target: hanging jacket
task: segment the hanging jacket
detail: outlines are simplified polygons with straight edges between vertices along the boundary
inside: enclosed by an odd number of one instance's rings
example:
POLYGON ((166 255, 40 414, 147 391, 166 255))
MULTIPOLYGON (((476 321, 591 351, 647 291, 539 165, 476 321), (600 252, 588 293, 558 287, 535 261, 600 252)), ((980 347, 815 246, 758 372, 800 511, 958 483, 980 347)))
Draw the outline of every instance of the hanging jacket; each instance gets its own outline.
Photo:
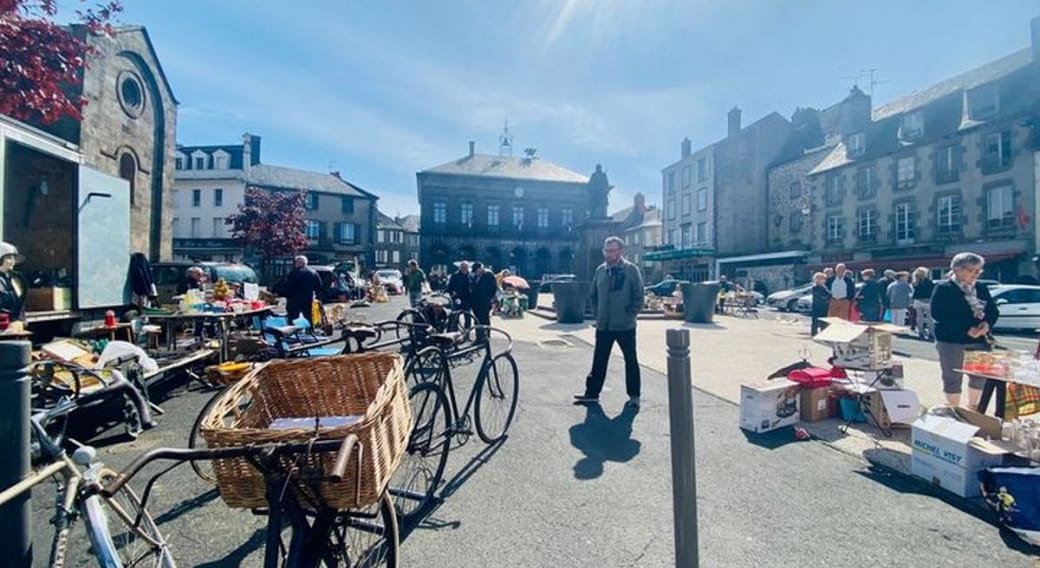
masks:
POLYGON ((136 252, 131 255, 129 268, 131 289, 134 294, 150 297, 157 295, 152 269, 147 258, 143 253, 136 252))

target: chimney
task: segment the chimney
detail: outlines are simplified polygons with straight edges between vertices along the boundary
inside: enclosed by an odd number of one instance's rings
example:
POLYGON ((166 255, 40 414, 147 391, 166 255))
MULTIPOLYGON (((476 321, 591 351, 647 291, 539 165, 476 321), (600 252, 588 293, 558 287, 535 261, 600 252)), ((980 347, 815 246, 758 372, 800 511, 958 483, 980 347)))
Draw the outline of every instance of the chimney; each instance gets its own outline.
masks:
POLYGON ((872 99, 856 86, 853 86, 848 96, 840 103, 839 132, 843 138, 855 133, 862 131, 871 123, 872 99))
POLYGON ((685 158, 691 155, 691 142, 688 137, 684 137, 681 143, 681 158, 685 158))
POLYGON ((732 138, 738 135, 742 128, 742 121, 741 110, 735 106, 728 112, 728 137, 732 138))
POLYGON ((641 213, 645 213, 647 209, 645 202, 645 196, 641 192, 635 194, 634 199, 634 208, 637 212, 641 213))
POLYGON ((247 180, 250 172, 251 166, 253 162, 252 154, 253 142, 253 136, 248 132, 243 134, 242 138, 243 142, 242 167, 242 170, 247 180))
POLYGON ((1040 15, 1031 19, 1031 37, 1032 59, 1034 66, 1040 67, 1040 15))
POLYGON ((342 180, 341 173, 340 171, 333 171, 329 173, 335 177, 342 180))
POLYGON ((468 157, 470 158, 474 157, 475 153, 475 141, 469 141, 469 150, 468 157))

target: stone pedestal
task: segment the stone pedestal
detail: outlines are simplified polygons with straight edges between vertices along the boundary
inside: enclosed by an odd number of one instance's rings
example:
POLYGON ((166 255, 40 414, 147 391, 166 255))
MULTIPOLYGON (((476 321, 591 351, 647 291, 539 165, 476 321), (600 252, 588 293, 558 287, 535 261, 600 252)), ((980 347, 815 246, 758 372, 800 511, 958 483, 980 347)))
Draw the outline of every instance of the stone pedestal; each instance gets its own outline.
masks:
POLYGON ((575 255, 574 264, 575 273, 578 281, 591 281, 596 269, 603 261, 602 249, 604 240, 610 236, 620 236, 621 224, 610 218, 601 218, 599 219, 589 219, 582 225, 577 228, 579 241, 578 248, 575 255))

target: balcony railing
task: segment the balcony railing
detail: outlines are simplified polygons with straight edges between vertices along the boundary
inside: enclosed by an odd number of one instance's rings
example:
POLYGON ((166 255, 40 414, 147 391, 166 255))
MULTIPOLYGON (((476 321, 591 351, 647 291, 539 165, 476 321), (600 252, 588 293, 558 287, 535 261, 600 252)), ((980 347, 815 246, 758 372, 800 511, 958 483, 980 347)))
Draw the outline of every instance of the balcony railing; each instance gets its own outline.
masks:
POLYGON ((577 233, 574 229, 558 226, 541 227, 525 225, 519 226, 501 224, 497 225, 449 223, 432 223, 422 228, 423 235, 438 236, 464 236, 472 238, 508 238, 531 239, 568 239, 577 238, 577 233))

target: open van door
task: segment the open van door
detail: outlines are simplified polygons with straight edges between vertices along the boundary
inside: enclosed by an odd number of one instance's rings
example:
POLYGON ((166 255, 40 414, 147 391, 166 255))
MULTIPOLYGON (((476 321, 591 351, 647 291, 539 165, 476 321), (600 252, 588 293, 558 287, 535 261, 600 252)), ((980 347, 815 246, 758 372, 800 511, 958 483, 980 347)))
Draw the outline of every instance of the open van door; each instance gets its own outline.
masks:
POLYGON ((77 307, 81 309, 121 306, 129 303, 130 224, 129 181, 80 165, 77 207, 76 259, 77 307))

